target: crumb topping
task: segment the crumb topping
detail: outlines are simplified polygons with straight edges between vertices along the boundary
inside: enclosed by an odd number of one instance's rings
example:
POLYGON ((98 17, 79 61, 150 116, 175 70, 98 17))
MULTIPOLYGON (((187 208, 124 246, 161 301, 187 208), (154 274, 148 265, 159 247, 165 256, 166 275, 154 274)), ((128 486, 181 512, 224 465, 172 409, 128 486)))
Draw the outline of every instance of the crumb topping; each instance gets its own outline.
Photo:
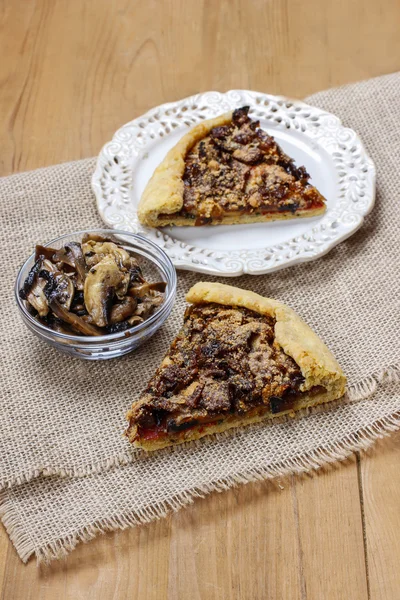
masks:
POLYGON ((219 417, 223 418, 228 415, 245 415, 258 407, 264 407, 275 413, 286 409, 304 381, 301 371, 296 362, 283 351, 274 339, 274 319, 244 308, 234 307, 223 307, 217 304, 192 305, 186 312, 183 328, 174 341, 167 356, 130 412, 130 426, 137 425, 139 437, 141 431, 155 428, 168 433, 180 431, 192 426, 214 421, 219 417))
POLYGON ((208 136, 196 143, 185 157, 183 208, 178 215, 196 220, 196 226, 220 220, 225 214, 238 212, 259 214, 288 211, 292 213, 324 206, 324 200, 320 193, 309 183, 309 176, 304 167, 296 167, 293 160, 286 155, 272 137, 259 127, 259 121, 252 120, 248 115, 249 107, 243 107, 234 111, 231 123, 224 126, 214 127, 208 136))

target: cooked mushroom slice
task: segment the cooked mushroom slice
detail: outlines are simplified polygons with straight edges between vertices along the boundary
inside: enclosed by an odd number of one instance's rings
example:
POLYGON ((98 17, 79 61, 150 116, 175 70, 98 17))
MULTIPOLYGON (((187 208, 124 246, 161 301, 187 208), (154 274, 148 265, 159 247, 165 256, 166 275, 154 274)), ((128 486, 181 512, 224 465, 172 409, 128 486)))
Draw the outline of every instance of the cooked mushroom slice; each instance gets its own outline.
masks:
POLYGON ((57 250, 53 248, 40 245, 36 245, 35 250, 35 260, 36 260, 41 256, 50 261, 54 260, 53 259, 53 255, 57 252, 57 250))
POLYGON ((96 233, 85 233, 82 237, 82 244, 86 243, 91 240, 97 242, 114 242, 113 238, 108 238, 96 233))
POLYGON ((70 310, 71 304, 74 296, 75 290, 74 285, 72 281, 67 275, 61 274, 56 274, 55 277, 57 284, 56 292, 58 301, 68 310, 70 310))
POLYGON ((46 296, 44 292, 44 289, 46 285, 46 281, 43 279, 37 281, 37 284, 33 288, 31 292, 27 296, 27 300, 31 305, 38 313, 41 318, 47 315, 49 311, 49 308, 46 296))
POLYGON ((54 252, 52 260, 57 264, 59 268, 63 268, 66 265, 70 266, 72 270, 73 269, 75 268, 75 265, 73 256, 67 251, 65 247, 59 249, 54 252))
POLYGON ((131 286, 128 291, 128 295, 138 298, 143 298, 153 291, 164 293, 167 285, 165 282, 157 282, 153 283, 144 283, 141 285, 131 286))
POLYGON ((109 320, 110 324, 113 324, 121 322, 132 316, 136 309, 137 305, 137 301, 133 298, 128 296, 118 303, 113 305, 110 312, 109 320))
POLYGON ((93 336, 97 336, 102 335, 102 332, 98 330, 98 328, 86 322, 80 317, 73 313, 67 310, 60 304, 56 298, 52 298, 49 303, 49 305, 54 314, 57 317, 72 327, 76 331, 85 335, 93 336))
POLYGON ((131 263, 133 259, 128 252, 118 245, 112 242, 107 241, 105 242, 101 242, 90 240, 82 244, 82 248, 86 264, 91 267, 100 262, 105 256, 112 256, 119 267, 122 268, 128 269, 135 265, 131 263))
POLYGON ((83 290, 84 283, 86 275, 86 266, 80 243, 74 242, 70 242, 61 249, 54 251, 52 258, 53 262, 57 264, 59 268, 65 270, 65 265, 67 265, 76 272, 76 286, 78 290, 83 290))
POLYGON ((35 261, 34 265, 29 272, 19 293, 20 299, 27 299, 28 294, 31 292, 32 288, 36 281, 38 273, 42 267, 43 263, 43 256, 39 256, 35 261))
POLYGON ((81 246, 78 242, 71 242, 65 246, 69 254, 73 257, 74 261, 74 265, 77 274, 76 279, 77 289, 83 290, 84 283, 86 276, 86 266, 81 246))
POLYGON ((25 300, 36 310, 40 317, 48 315, 49 309, 46 297, 44 291, 46 284, 46 280, 42 279, 39 279, 39 274, 42 269, 44 261, 44 257, 41 255, 35 262, 26 279, 21 290, 19 292, 20 298, 25 300))
POLYGON ((143 322, 143 318, 137 315, 135 315, 128 319, 128 322, 130 326, 134 326, 139 324, 143 322))
POLYGON ((74 284, 70 278, 66 275, 57 270, 57 268, 49 261, 45 260, 43 263, 43 268, 38 275, 38 283, 42 288, 47 300, 51 296, 56 297, 61 304, 69 311, 75 292, 74 284), (42 286, 42 280, 46 282, 44 286, 42 286))
POLYGON ((86 278, 84 288, 84 296, 86 309, 96 325, 100 327, 105 327, 109 321, 108 317, 112 302, 117 290, 124 283, 124 275, 119 269, 112 257, 109 256, 102 259, 98 264, 91 268, 86 278))
MULTIPOLYGON (((130 282, 133 284, 138 282, 143 283, 147 282, 146 281, 143 276, 142 273, 140 266, 138 264, 134 264, 129 270, 130 276, 130 282)), ((131 258, 132 260, 136 260, 132 257, 131 258)))

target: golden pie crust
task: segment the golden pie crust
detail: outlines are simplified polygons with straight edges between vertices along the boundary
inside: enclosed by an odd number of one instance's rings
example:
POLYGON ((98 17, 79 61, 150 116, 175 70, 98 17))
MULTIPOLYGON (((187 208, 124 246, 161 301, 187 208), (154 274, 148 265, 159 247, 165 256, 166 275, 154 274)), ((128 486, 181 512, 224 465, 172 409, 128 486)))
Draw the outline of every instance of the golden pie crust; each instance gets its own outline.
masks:
MULTIPOLYGON (((187 294, 186 300, 195 306, 219 305, 222 311, 227 307, 238 307, 274 319, 274 342, 296 365, 301 372, 302 382, 298 388, 299 394, 298 399, 286 410, 280 410, 276 413, 264 406, 262 412, 255 410, 244 415, 228 414, 216 423, 210 423, 205 429, 202 425, 155 439, 141 439, 135 419, 141 399, 134 403, 127 416, 129 423, 127 435, 134 446, 150 451, 200 438, 204 436, 225 431, 231 428, 267 420, 287 414, 293 415, 296 411, 332 401, 340 398, 345 394, 346 378, 337 361, 322 341, 312 330, 292 309, 277 301, 263 297, 250 291, 218 283, 201 282, 193 286, 187 294)), ((171 360, 168 353, 159 369, 170 364, 171 360)))

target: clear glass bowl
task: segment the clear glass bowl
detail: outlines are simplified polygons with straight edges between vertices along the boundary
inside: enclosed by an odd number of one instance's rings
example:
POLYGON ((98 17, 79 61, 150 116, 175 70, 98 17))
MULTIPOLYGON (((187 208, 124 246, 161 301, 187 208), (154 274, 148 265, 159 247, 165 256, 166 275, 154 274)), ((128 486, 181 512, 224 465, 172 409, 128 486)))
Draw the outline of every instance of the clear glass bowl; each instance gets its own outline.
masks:
POLYGON ((139 235, 119 230, 96 229, 96 230, 81 231, 63 235, 43 245, 59 249, 67 243, 72 241, 81 242, 82 236, 86 233, 95 233, 107 237, 116 237, 126 250, 131 251, 136 255, 140 255, 140 263, 144 273, 144 277, 151 281, 164 280, 167 284, 163 304, 144 322, 122 332, 100 336, 88 336, 68 335, 53 330, 42 324, 29 313, 25 305, 25 301, 19 297, 19 292, 29 272, 34 265, 35 255, 31 255, 21 268, 18 274, 15 286, 15 297, 23 321, 32 332, 42 340, 56 349, 73 356, 89 360, 101 360, 121 356, 134 350, 148 339, 160 328, 171 312, 175 298, 177 277, 175 269, 170 259, 162 249, 154 243, 139 235))

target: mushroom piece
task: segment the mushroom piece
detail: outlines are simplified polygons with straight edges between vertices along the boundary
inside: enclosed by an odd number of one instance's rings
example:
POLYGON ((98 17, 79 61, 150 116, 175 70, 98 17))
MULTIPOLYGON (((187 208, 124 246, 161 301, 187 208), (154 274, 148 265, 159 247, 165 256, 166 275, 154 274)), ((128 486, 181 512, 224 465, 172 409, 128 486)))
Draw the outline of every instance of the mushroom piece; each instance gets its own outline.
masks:
POLYGON ((153 313, 154 309, 161 305, 163 301, 163 297, 160 295, 154 295, 145 298, 137 307, 134 315, 139 316, 145 319, 153 313))
POLYGON ((128 295, 138 298, 142 298, 154 291, 164 293, 167 285, 166 282, 162 282, 148 283, 147 282, 137 286, 131 286, 128 290, 128 295))
POLYGON ((39 270, 42 268, 43 262, 43 256, 37 257, 33 266, 30 270, 24 282, 22 287, 19 291, 19 298, 26 300, 28 295, 31 291, 36 281, 39 270))
POLYGON ((56 317, 63 321, 72 327, 76 331, 85 335, 94 336, 98 336, 103 334, 97 328, 90 324, 86 322, 80 317, 73 313, 67 310, 60 304, 56 298, 50 298, 49 306, 56 317))
POLYGON ((119 269, 112 256, 104 257, 98 264, 91 268, 86 278, 84 288, 84 299, 86 308, 94 323, 100 327, 104 327, 108 325, 109 321, 109 314, 112 301, 118 289, 124 281, 124 275, 119 269))
POLYGON ((38 285, 42 287, 46 299, 50 299, 50 296, 54 297, 69 311, 75 292, 75 287, 70 277, 60 272, 50 261, 46 260, 43 263, 43 267, 38 276, 39 281, 38 285), (42 281, 45 281, 45 286, 42 285, 42 281))
POLYGON ((53 248, 40 245, 36 245, 35 250, 35 260, 36 260, 41 256, 46 259, 50 261, 54 260, 53 259, 53 255, 57 252, 57 250, 53 248))
POLYGON ((133 297, 126 297, 120 302, 112 306, 109 317, 109 321, 111 325, 124 321, 133 315, 136 309, 137 305, 137 301, 133 297))
POLYGON ((78 242, 71 242, 65 246, 69 254, 72 255, 74 261, 74 265, 77 274, 76 279, 76 286, 78 290, 83 290, 85 278, 86 278, 86 266, 81 246, 78 242))
POLYGON ((40 317, 45 317, 49 312, 48 299, 47 301, 48 293, 55 288, 52 282, 50 291, 49 286, 49 278, 50 274, 56 271, 56 267, 47 259, 44 259, 44 255, 40 255, 29 273, 19 294, 22 299, 26 299, 29 304, 36 310, 40 317))
POLYGON ((99 263, 104 258, 107 256, 111 256, 119 267, 127 269, 137 265, 136 261, 130 255, 126 250, 114 243, 109 241, 100 242, 91 239, 81 245, 85 259, 87 265, 91 267, 99 263))
POLYGON ((76 271, 76 286, 78 290, 83 290, 84 283, 86 276, 86 266, 81 246, 78 242, 70 242, 61 249, 53 251, 52 259, 59 267, 61 269, 63 265, 67 265, 76 271))
POLYGON ((114 242, 113 238, 108 238, 99 234, 93 233, 85 233, 82 237, 82 245, 91 240, 97 242, 114 242))

